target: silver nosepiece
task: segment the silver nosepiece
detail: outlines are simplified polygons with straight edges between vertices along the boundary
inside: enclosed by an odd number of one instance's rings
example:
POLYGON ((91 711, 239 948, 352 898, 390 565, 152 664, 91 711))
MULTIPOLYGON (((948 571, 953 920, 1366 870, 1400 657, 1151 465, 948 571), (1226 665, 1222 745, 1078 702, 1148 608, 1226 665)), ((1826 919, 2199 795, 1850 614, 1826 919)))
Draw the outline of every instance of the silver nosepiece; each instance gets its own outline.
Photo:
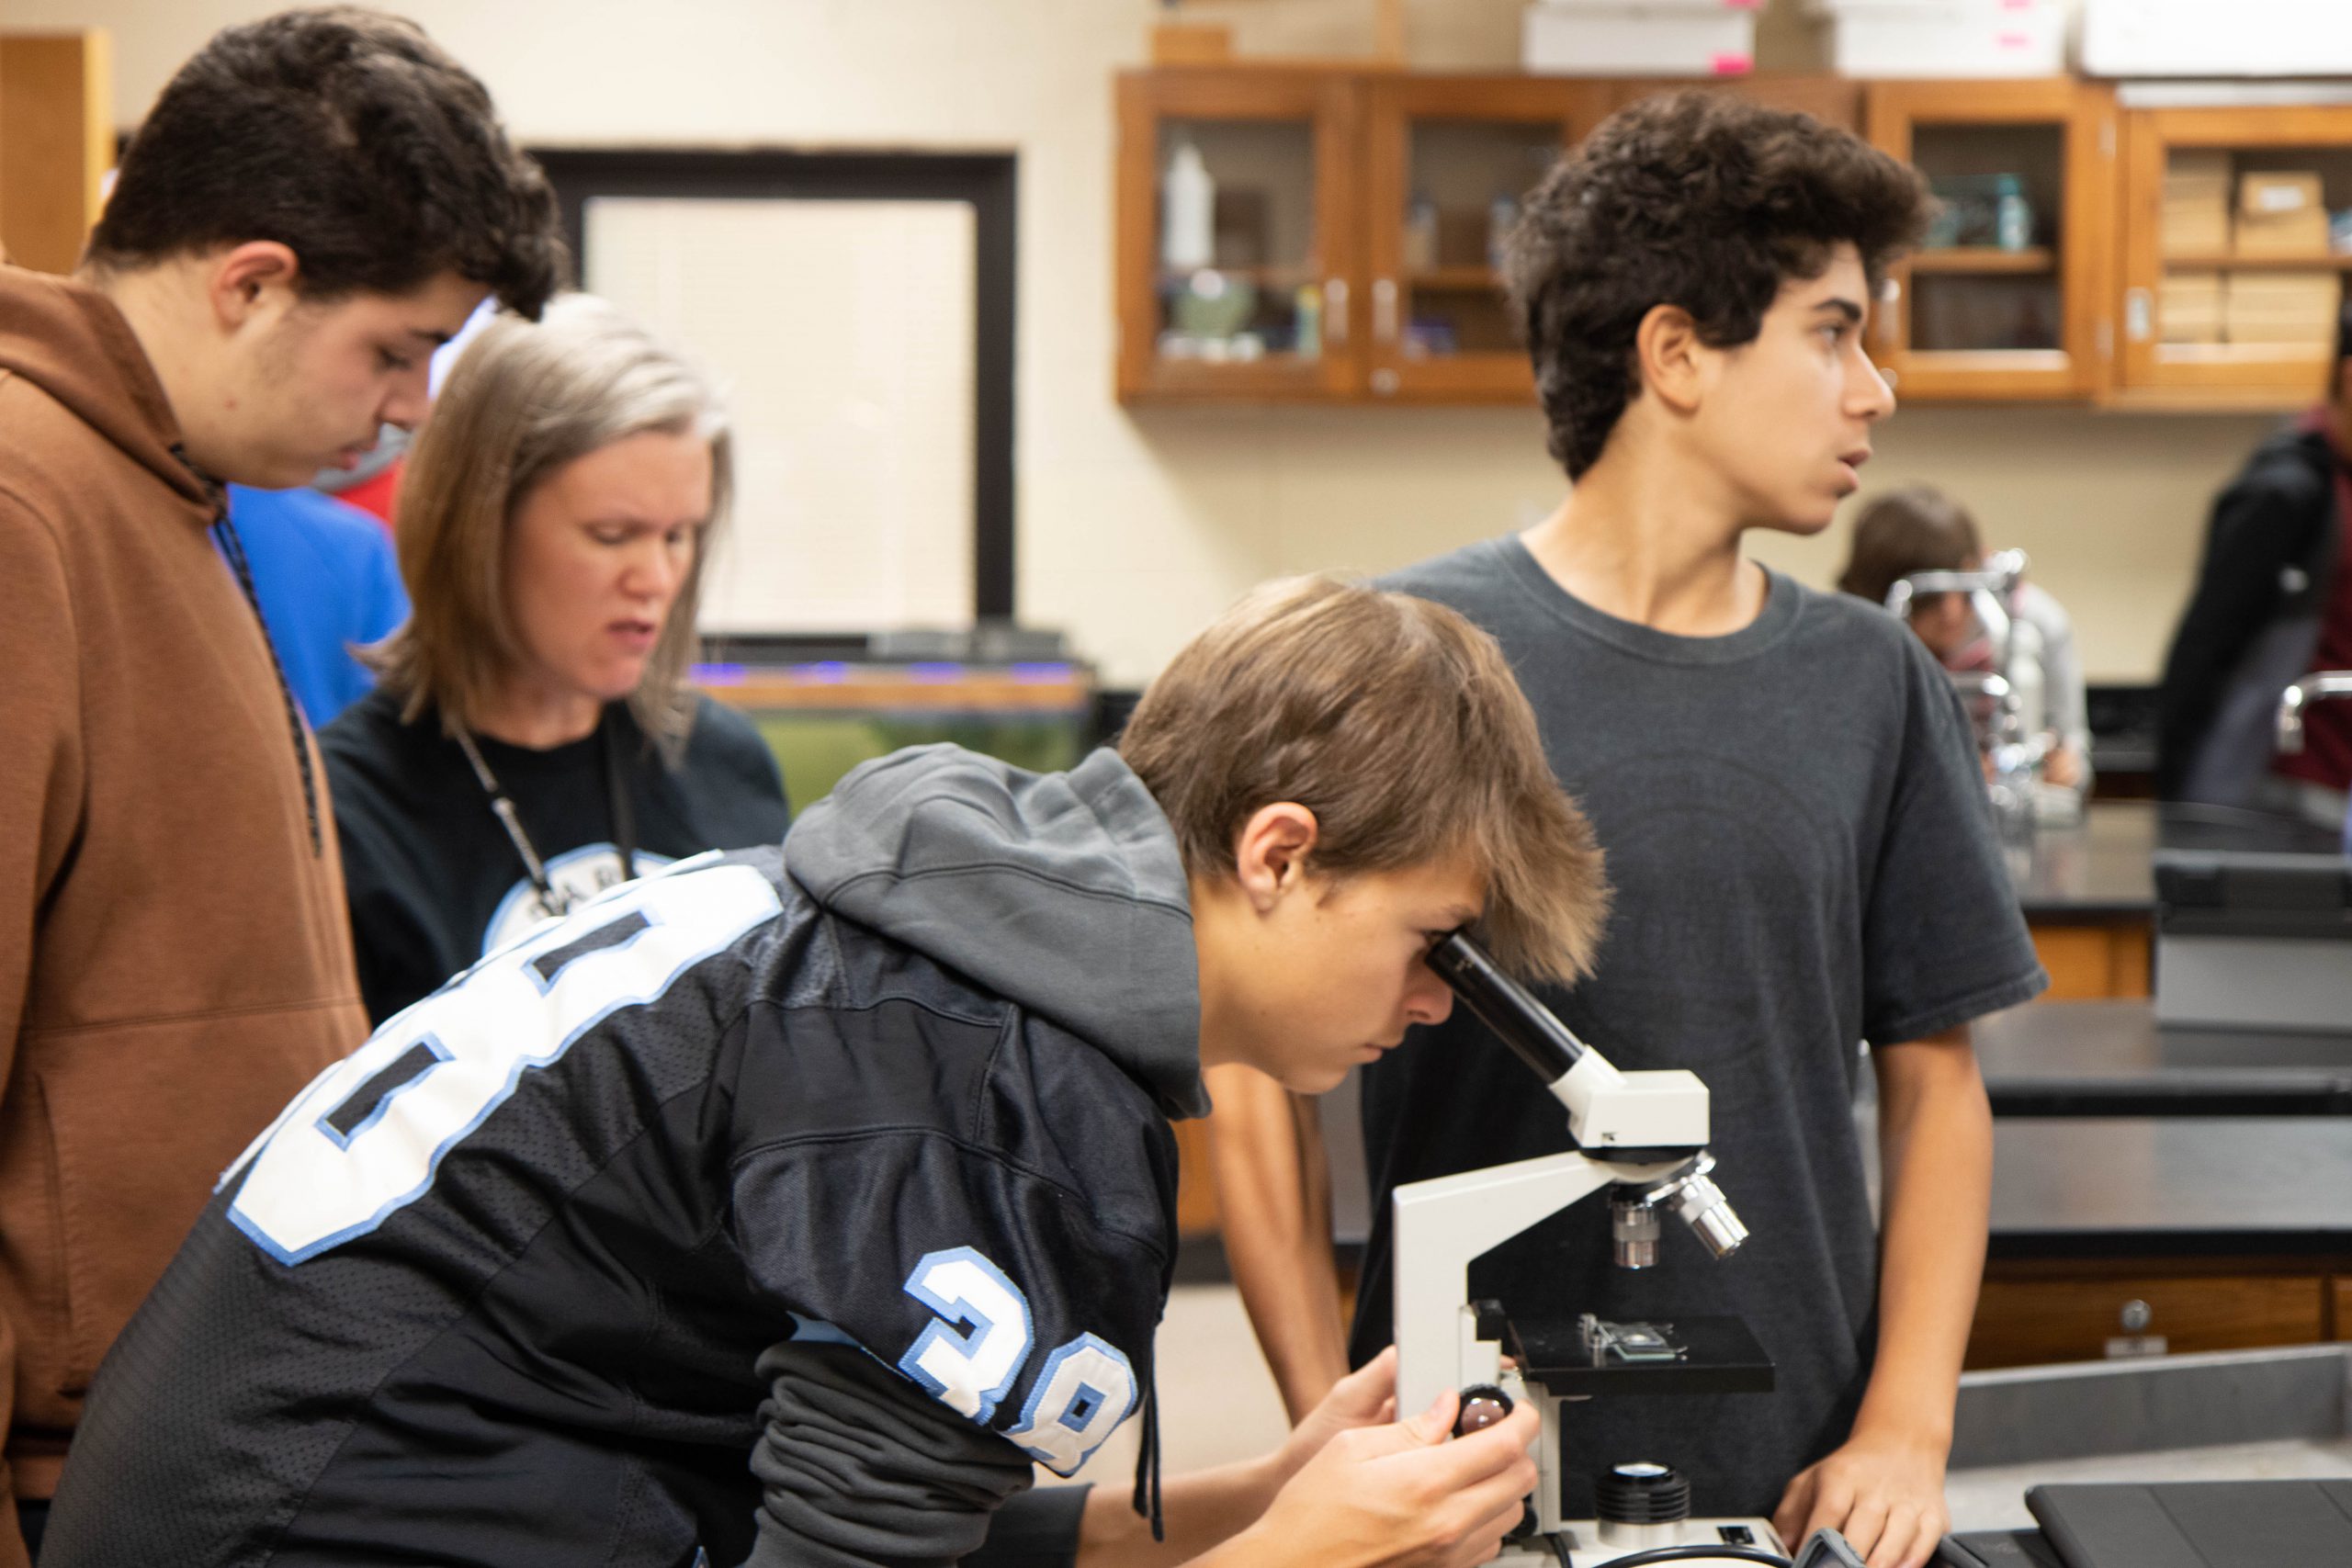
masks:
POLYGON ((1611 1224, 1616 1266, 1636 1270, 1655 1267, 1658 1257, 1659 1224, 1656 1208, 1645 1200, 1617 1200, 1611 1201, 1611 1224))
POLYGON ((1715 1258, 1722 1259, 1734 1252, 1747 1239, 1748 1231, 1710 1177, 1696 1173, 1669 1196, 1668 1201, 1715 1258))
POLYGON ((1710 1175, 1715 1165, 1712 1153, 1702 1150, 1669 1175, 1640 1189, 1619 1188, 1623 1196, 1612 1197, 1611 1213, 1615 1261, 1621 1268, 1638 1269, 1655 1266, 1657 1259, 1657 1206, 1668 1205, 1688 1224, 1715 1259, 1722 1259, 1739 1248, 1749 1234, 1710 1175))

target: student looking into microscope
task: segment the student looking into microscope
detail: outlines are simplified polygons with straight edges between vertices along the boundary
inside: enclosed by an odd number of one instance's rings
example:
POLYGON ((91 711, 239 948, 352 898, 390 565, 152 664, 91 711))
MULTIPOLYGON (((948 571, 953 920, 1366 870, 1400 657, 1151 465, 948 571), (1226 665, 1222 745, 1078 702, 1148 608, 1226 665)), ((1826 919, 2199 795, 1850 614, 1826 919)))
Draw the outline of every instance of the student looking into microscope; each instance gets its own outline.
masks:
MULTIPOLYGON (((1934 486, 1916 484, 1875 497, 1858 513, 1839 590, 1881 605, 1896 581, 1921 571, 1980 571, 1986 558, 1978 525, 1967 509, 1934 486)), ((2089 737, 2086 689, 2070 616, 2052 596, 2034 581, 2019 581, 2003 607, 2011 617, 2015 645, 2006 655, 2012 686, 2028 685, 2039 694, 2037 723, 2050 737, 2039 771, 2041 784, 2083 795, 2089 788, 2089 737)), ((1919 594, 1910 604, 1908 623, 1947 671, 1992 673, 2000 658, 1968 593, 1919 594)))
MULTIPOLYGON (((1608 120, 1531 194, 1506 270, 1568 497, 1545 522, 1395 574, 1385 585, 1446 602, 1497 636, 1535 708, 1552 767, 1595 824, 1619 895, 1590 981, 1544 999, 1621 1067, 1690 1067, 1708 1082, 1723 1186, 1753 1230, 1740 1255, 1720 1265, 1671 1247, 1653 1271, 1612 1270, 1605 1205, 1577 1205, 1480 1259, 1471 1293, 1620 1319, 1722 1313, 1745 1318, 1778 1365, 1775 1393, 1588 1402, 1568 1417, 1573 1513, 1590 1513, 1589 1477, 1616 1461, 1657 1460, 1690 1476, 1695 1515, 1772 1515, 1786 1540, 1836 1526, 1879 1568, 1923 1568, 1947 1522, 1942 1493, 1959 1375, 1987 1239, 1992 1125, 1967 1022, 2032 996, 2045 984, 2000 860, 1965 713, 1928 650, 1883 612, 1770 572, 1742 553, 1749 529, 1814 536, 1828 525, 1894 400, 1864 350, 1863 327, 1883 266, 1919 232, 1926 197, 1914 173, 1846 132, 1712 92, 1650 98, 1608 120), (1868 1041, 1878 1084, 1884 1222, 1874 1225, 1852 1109, 1868 1041)), ((1227 1252, 1285 1398, 1295 1412, 1390 1338, 1389 1196, 1399 1184, 1566 1149, 1566 1121, 1512 1058, 1458 1011, 1426 1047, 1368 1066, 1362 1086, 1374 1213, 1350 1344, 1340 1333, 1313 1123, 1272 1081, 1221 1071, 1214 1121, 1227 1252)))

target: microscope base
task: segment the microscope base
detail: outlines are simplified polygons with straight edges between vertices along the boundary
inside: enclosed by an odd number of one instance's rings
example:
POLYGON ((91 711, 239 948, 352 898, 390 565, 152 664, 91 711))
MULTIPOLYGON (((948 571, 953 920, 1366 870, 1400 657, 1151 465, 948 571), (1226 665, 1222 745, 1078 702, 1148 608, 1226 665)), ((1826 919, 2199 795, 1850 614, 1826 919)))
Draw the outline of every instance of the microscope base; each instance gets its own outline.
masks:
MULTIPOLYGON (((1658 1546, 1716 1544, 1739 1540, 1738 1531, 1747 1531, 1746 1545, 1788 1556, 1788 1550, 1767 1519, 1749 1517, 1682 1520, 1672 1535, 1641 1544, 1601 1545, 1595 1520, 1572 1520, 1564 1530, 1570 1544, 1569 1568, 1604 1568, 1614 1560, 1658 1546)), ((1490 1568, 1561 1568, 1559 1557, 1548 1545, 1531 1540, 1508 1543, 1490 1568)), ((1675 1568, 1752 1568, 1752 1564, 1738 1559, 1693 1558, 1675 1568)))

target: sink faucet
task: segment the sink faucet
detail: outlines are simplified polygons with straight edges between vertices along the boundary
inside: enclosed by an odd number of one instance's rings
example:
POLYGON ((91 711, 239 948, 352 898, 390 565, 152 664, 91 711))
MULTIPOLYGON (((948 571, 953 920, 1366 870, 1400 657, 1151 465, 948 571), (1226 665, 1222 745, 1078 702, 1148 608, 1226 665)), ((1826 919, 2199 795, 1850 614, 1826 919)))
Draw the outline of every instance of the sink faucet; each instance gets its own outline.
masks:
POLYGON ((2303 711, 2311 701, 2335 698, 2352 698, 2352 671, 2316 671, 2286 687, 2280 697, 2276 716, 2276 749, 2280 754, 2300 755, 2304 748, 2303 711))

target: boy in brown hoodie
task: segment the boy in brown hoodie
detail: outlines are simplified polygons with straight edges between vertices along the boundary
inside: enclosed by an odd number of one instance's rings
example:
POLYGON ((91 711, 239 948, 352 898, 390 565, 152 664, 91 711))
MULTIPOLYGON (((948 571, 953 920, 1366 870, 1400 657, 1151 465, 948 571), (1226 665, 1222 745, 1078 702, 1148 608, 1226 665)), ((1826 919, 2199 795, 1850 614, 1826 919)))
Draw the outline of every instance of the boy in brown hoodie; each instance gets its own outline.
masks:
POLYGON ((562 271, 556 208, 542 175, 507 143, 481 86, 409 23, 363 11, 291 12, 220 33, 175 76, 130 147, 80 272, 70 280, 0 266, 0 1568, 20 1568, 39 1533, 93 1371, 208 1199, 218 1174, 303 1084, 364 1038, 333 826, 316 754, 265 639, 220 485, 295 486, 324 466, 355 466, 382 424, 407 425, 424 412, 427 359, 486 296, 534 316, 562 271))

